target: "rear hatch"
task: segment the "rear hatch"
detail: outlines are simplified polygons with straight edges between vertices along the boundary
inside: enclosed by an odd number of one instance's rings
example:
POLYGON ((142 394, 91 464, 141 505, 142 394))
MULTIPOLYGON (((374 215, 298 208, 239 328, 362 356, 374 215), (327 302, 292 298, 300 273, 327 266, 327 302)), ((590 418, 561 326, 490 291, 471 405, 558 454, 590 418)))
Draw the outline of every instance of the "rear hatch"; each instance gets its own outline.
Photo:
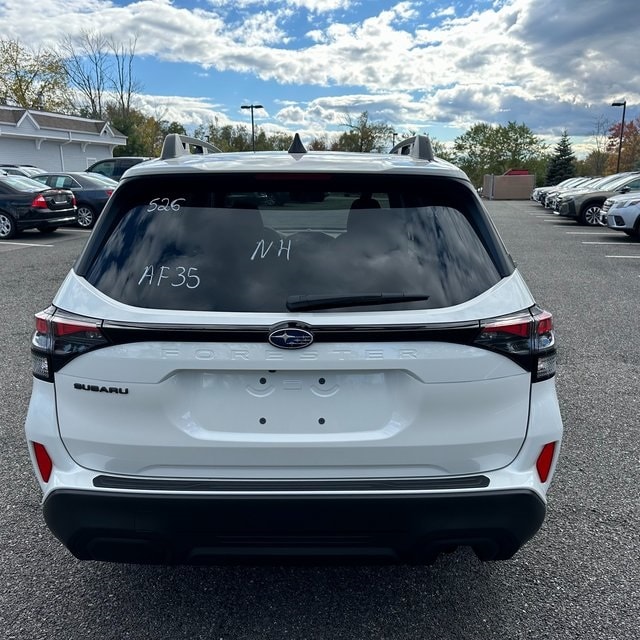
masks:
POLYGON ((439 341, 355 343, 351 342, 319 343, 298 351, 282 351, 266 343, 240 342, 187 342, 154 340, 104 348, 74 359, 56 375, 59 426, 66 447, 79 464, 98 471, 166 477, 332 477, 435 476, 476 473, 504 466, 516 456, 526 433, 531 375, 505 356, 465 345, 439 341))
POLYGON ((228 175, 158 183, 141 179, 123 184, 101 220, 87 248, 55 300, 61 351, 54 367, 60 434, 77 463, 99 472, 150 477, 187 478, 305 478, 438 477, 477 474, 507 465, 517 454, 526 435, 532 375, 529 354, 519 357, 519 344, 530 339, 532 298, 510 261, 475 195, 466 185, 440 179, 418 183, 403 176, 333 176, 294 188, 283 179, 228 175))

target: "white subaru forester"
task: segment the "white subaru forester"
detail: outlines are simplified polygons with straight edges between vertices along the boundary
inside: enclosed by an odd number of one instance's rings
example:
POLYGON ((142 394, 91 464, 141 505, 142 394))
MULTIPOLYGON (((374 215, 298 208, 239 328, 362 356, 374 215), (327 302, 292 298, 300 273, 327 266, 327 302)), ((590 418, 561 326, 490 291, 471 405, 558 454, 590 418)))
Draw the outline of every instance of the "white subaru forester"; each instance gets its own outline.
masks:
POLYGON ((455 166, 433 157, 428 139, 419 135, 399 143, 389 154, 307 152, 297 135, 289 152, 221 153, 206 143, 175 135, 167 137, 161 158, 132 167, 120 182, 82 253, 48 309, 36 315, 32 346, 34 383, 26 424, 28 447, 43 494, 43 514, 49 528, 77 558, 126 562, 201 563, 244 559, 307 557, 431 562, 439 552, 468 544, 482 560, 510 558, 540 528, 546 512, 546 496, 559 454, 562 426, 554 382, 556 354, 552 315, 538 307, 505 248, 468 178, 455 166))

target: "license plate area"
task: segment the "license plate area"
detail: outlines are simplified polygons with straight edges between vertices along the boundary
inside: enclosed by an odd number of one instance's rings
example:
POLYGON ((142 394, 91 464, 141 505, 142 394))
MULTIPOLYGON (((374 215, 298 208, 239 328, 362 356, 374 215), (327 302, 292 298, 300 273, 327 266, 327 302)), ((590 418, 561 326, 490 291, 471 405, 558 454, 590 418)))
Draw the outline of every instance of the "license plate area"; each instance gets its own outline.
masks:
POLYGON ((398 372, 370 372, 264 371, 260 372, 182 372, 173 378, 174 393, 169 396, 182 398, 180 411, 173 415, 173 422, 180 429, 195 437, 234 440, 245 436, 253 442, 273 440, 288 441, 310 437, 318 440, 367 437, 394 422, 395 404, 398 372))

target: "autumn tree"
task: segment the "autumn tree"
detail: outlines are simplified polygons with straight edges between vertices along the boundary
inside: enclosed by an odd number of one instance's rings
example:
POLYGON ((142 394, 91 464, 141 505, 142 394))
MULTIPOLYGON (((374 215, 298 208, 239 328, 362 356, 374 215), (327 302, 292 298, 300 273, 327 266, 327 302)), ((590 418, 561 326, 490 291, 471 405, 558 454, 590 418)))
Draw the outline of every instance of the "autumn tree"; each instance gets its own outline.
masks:
POLYGON ((60 112, 69 111, 70 102, 64 66, 58 55, 53 51, 45 49, 34 50, 22 45, 19 41, 0 39, 0 103, 26 108, 60 112))
POLYGON ((640 168, 640 115, 636 119, 625 123, 622 139, 622 144, 620 147, 620 139, 621 123, 617 123, 610 127, 607 145, 607 160, 606 167, 607 173, 615 173, 617 168, 618 153, 620 149, 620 165, 619 169, 621 172, 635 170, 640 168))

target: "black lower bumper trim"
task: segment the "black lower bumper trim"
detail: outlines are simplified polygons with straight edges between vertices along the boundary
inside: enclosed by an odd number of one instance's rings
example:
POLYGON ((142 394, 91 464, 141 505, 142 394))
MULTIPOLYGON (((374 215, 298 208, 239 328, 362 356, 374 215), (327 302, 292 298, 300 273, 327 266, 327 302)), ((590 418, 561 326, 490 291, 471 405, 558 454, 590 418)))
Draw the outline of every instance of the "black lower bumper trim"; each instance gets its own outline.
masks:
POLYGON ((452 489, 479 489, 488 487, 490 482, 487 476, 465 476, 454 478, 358 479, 340 480, 304 480, 300 479, 290 480, 259 481, 243 480, 179 480, 132 478, 101 475, 94 478, 93 485, 98 488, 152 491, 217 492, 252 492, 260 494, 267 492, 318 492, 341 491, 345 492, 378 491, 428 491, 452 489))
POLYGON ((536 493, 524 490, 428 495, 420 494, 317 496, 242 496, 178 495, 57 490, 48 496, 43 507, 46 524, 74 555, 80 559, 155 564, 200 564, 311 558, 344 562, 380 559, 395 562, 431 563, 440 552, 462 545, 471 546, 482 560, 508 559, 540 529, 545 515, 545 504, 536 493))

